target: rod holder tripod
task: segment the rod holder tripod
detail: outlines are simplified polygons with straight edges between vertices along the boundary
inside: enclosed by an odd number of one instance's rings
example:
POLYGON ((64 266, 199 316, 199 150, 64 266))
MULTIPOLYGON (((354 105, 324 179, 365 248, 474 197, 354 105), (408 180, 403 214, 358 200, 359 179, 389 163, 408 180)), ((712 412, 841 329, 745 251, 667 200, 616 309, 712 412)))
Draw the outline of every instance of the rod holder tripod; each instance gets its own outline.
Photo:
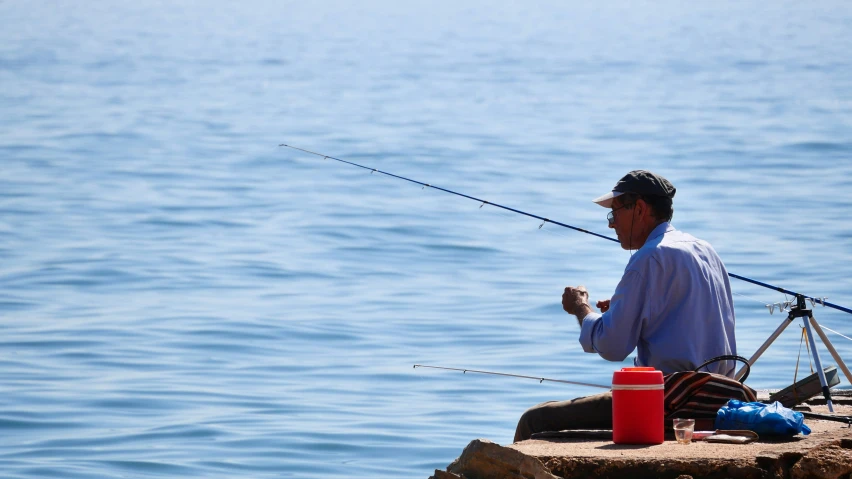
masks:
MULTIPOLYGON (((843 361, 815 319, 811 309, 807 308, 805 295, 796 294, 797 304, 791 308, 788 315, 777 328, 748 361, 749 365, 753 365, 772 343, 796 318, 802 318, 809 343, 812 356, 815 363, 823 394, 825 398, 830 412, 834 412, 830 392, 817 349, 813 332, 816 332, 850 383, 852 383, 852 374, 843 361)), ((736 379, 740 379, 745 373, 746 367, 742 367, 736 374, 736 379)))

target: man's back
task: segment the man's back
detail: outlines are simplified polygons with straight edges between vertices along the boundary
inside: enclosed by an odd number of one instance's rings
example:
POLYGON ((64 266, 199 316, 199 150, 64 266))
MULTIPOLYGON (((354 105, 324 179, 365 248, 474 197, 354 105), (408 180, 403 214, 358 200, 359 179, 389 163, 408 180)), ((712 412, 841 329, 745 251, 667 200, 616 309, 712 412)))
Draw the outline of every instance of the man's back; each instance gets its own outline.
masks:
MULTIPOLYGON (((673 228, 670 224, 663 224, 650 235, 647 242, 632 258, 625 271, 645 271, 650 297, 643 315, 645 322, 638 346, 638 363, 650 363, 665 373, 693 369, 708 359, 725 354, 736 354, 735 319, 728 275, 723 263, 710 244, 673 228), (646 265, 636 264, 647 261, 646 265)), ((733 376, 735 364, 729 361, 716 363, 707 368, 712 372, 733 376)))
MULTIPOLYGON (((676 230, 668 223, 662 223, 652 231, 644 245, 631 257, 624 274, 612 298, 609 310, 598 318, 590 317, 589 325, 584 321, 580 340, 586 351, 599 353, 604 358, 617 361, 622 360, 636 347, 637 353, 635 364, 639 366, 652 366, 666 373, 693 369, 708 359, 725 354, 736 354, 734 327, 735 319, 727 272, 719 257, 708 243, 676 230)), ((709 371, 733 376, 735 365, 731 360, 709 365, 709 371)))

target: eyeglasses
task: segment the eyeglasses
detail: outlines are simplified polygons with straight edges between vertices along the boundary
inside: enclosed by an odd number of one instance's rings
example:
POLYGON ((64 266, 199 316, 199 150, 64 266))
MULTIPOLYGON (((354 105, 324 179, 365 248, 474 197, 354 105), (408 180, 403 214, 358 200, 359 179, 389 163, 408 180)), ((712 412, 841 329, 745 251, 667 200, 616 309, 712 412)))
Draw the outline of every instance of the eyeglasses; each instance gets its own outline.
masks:
POLYGON ((629 206, 632 206, 632 204, 625 204, 621 206, 610 211, 607 215, 608 225, 613 225, 615 221, 615 217, 614 212, 620 209, 625 208, 629 206))

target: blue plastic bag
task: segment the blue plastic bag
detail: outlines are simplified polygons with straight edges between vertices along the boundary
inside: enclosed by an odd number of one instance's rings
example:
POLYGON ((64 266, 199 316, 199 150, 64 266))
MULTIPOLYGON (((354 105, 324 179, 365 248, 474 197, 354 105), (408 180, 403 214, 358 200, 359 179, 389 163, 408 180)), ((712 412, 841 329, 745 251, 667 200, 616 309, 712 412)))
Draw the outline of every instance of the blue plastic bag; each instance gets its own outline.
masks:
POLYGON ((800 413, 787 408, 777 401, 770 404, 765 404, 757 402, 747 402, 731 399, 726 405, 718 410, 715 422, 716 429, 725 430, 750 430, 762 435, 794 435, 800 433, 807 435, 811 432, 810 428, 803 423, 805 417, 800 413))

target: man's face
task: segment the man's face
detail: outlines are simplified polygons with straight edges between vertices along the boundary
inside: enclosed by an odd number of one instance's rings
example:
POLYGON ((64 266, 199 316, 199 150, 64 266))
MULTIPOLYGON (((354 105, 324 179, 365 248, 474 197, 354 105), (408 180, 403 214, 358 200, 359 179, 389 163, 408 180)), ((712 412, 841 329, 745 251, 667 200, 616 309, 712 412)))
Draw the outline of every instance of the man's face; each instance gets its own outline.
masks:
POLYGON ((633 207, 625 207, 625 204, 619 196, 613 200, 611 214, 612 219, 609 223, 609 227, 615 229, 616 234, 623 249, 627 250, 632 248, 631 239, 631 232, 633 220, 633 207))

